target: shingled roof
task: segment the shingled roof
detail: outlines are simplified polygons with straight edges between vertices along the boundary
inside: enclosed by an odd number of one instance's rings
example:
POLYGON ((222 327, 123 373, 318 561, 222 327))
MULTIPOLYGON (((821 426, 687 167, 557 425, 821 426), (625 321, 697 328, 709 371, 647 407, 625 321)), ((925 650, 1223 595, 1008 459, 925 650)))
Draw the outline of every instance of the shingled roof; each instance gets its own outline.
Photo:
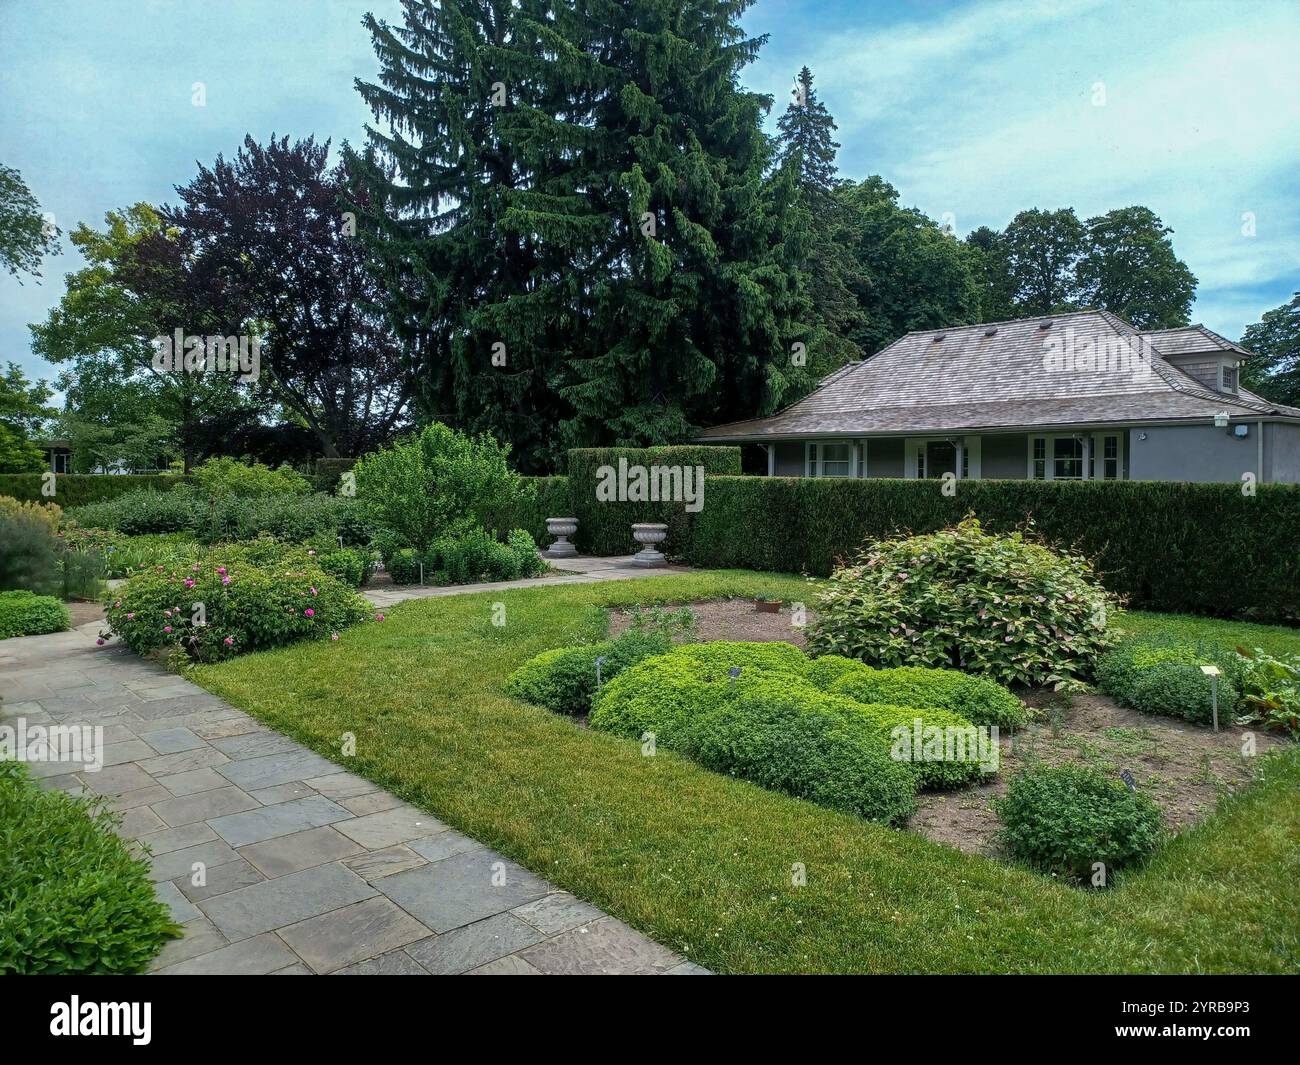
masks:
POLYGON ((814 392, 770 417, 730 423, 703 430, 698 439, 711 441, 803 438, 814 435, 914 434, 1177 420, 1211 419, 1222 411, 1235 418, 1267 416, 1300 419, 1300 409, 1275 405, 1243 389, 1234 396, 1209 389, 1162 357, 1195 351, 1233 351, 1246 357, 1249 353, 1201 326, 1143 334, 1119 317, 1104 311, 1082 311, 1044 317, 909 333, 866 360, 843 367, 825 378, 814 392), (1089 368, 1088 352, 1114 353, 1101 369, 1089 368), (1071 355, 1066 363, 1046 357, 1055 352, 1071 355))

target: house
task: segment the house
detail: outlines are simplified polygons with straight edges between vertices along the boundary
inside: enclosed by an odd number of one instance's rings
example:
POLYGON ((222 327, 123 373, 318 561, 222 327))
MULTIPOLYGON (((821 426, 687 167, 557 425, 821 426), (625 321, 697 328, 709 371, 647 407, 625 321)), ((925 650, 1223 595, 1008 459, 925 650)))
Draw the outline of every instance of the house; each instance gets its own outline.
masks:
POLYGON ((37 446, 43 451, 47 469, 57 474, 72 473, 71 459, 72 455, 70 441, 63 439, 48 439, 41 441, 37 441, 37 446))
POLYGON ((709 428, 698 436, 702 443, 759 444, 766 448, 769 475, 914 478, 1105 479, 1232 482, 1300 482, 1300 409, 1269 402, 1240 386, 1238 369, 1251 353, 1201 325, 1141 332, 1113 313, 1082 311, 1043 317, 910 333, 865 360, 842 367, 822 380, 816 391, 773 415, 709 428))

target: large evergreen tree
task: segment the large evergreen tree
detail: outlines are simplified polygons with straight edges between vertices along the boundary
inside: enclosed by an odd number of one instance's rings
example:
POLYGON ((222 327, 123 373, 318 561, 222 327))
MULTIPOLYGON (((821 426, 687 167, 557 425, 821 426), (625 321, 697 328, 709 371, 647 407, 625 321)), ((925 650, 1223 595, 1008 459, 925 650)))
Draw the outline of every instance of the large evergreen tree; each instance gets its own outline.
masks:
POLYGON ((737 74, 762 43, 745 38, 736 23, 749 0, 573 0, 560 4, 529 0, 405 0, 402 26, 366 19, 382 66, 378 81, 357 86, 385 129, 369 128, 369 147, 351 161, 376 206, 360 215, 409 357, 417 370, 421 412, 470 430, 491 429, 511 440, 526 467, 540 467, 574 444, 679 440, 699 425, 769 411, 809 376, 790 353, 811 327, 797 272, 805 235, 793 227, 794 181, 784 170, 768 181, 773 147, 759 127, 768 99, 740 90, 737 74))

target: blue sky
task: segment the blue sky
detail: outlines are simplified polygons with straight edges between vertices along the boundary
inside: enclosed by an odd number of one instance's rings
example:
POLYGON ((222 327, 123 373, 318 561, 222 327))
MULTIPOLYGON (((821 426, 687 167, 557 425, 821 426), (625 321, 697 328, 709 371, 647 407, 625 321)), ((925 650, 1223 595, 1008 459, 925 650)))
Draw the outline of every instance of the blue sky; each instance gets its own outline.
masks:
MULTIPOLYGON (((1292 0, 1011 0, 855 2, 846 0, 760 0, 745 17, 746 28, 771 39, 743 80, 784 104, 794 72, 806 63, 839 125, 841 171, 854 179, 878 172, 899 189, 903 201, 938 219, 950 215, 960 234, 985 223, 1001 229, 1020 208, 1074 206, 1082 217, 1138 202, 1150 207, 1174 230, 1175 248, 1201 282, 1192 317, 1231 337, 1300 288, 1300 3, 1292 0), (1255 236, 1242 233, 1245 214, 1253 215, 1255 236)), ((0 0, 0 161, 17 168, 62 228, 101 223, 105 211, 141 200, 161 202, 220 152, 232 155, 246 132, 360 141, 367 116, 351 81, 377 69, 360 17, 365 10, 396 19, 398 0, 0 0), (193 82, 206 86, 206 107, 191 104, 193 82)), ((53 371, 30 354, 28 322, 41 320, 61 295, 63 275, 82 264, 65 239, 63 255, 47 261, 42 282, 0 277, 0 362, 13 360, 42 377, 53 371)))

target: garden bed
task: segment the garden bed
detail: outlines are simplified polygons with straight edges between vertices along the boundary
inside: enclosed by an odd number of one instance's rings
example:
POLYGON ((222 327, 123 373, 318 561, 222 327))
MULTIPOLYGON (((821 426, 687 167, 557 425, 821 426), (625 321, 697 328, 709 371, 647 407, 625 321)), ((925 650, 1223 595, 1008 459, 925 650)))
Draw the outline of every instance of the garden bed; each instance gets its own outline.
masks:
MULTIPOLYGON (((1169 831, 1180 832, 1210 815, 1222 794, 1239 789, 1254 777, 1254 759, 1241 756, 1243 729, 1231 725, 1218 734, 1178 719, 1148 715, 1123 708, 1101 694, 1067 694, 1031 689, 1017 692, 1036 712, 1034 722, 1015 736, 1003 734, 1000 739, 1001 771, 987 784, 945 792, 923 791, 918 797, 918 809, 907 827, 931 840, 975 854, 1002 857, 995 838, 1001 824, 991 808, 991 800, 1005 793, 1011 777, 1029 761, 1087 763, 1116 774, 1127 769, 1139 789, 1157 801, 1169 831)), ((729 598, 686 603, 696 620, 694 634, 696 639, 764 642, 785 641, 805 650, 804 629, 793 624, 789 602, 777 613, 759 613, 750 599, 729 598)), ((617 608, 609 611, 610 633, 615 636, 633 626, 636 608, 617 608)), ((1283 737, 1255 730, 1257 754, 1290 745, 1283 737)), ((810 626, 817 616, 809 608, 805 620, 810 626)))

